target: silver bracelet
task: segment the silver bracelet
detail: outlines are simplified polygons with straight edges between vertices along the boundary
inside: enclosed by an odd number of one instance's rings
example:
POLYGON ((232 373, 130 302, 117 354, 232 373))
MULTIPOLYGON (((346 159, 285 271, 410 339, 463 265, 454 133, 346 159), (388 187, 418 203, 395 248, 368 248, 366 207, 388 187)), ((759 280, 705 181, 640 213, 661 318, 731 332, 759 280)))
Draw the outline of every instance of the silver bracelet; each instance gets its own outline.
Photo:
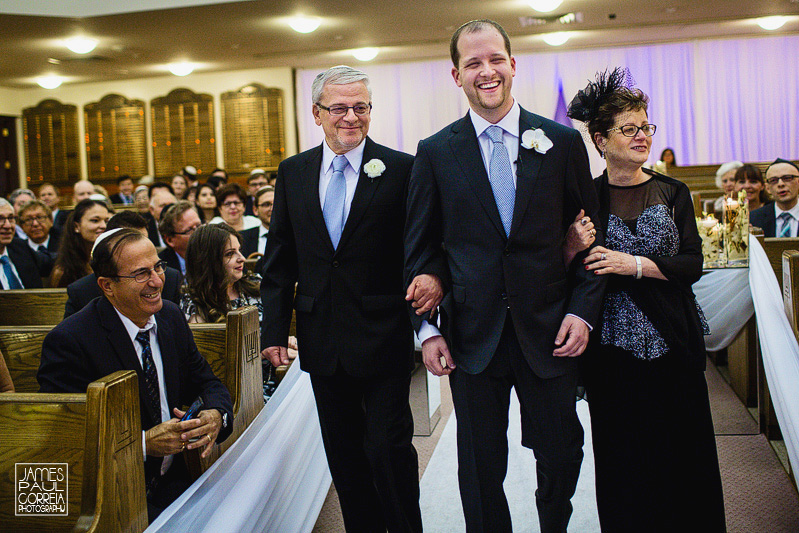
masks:
POLYGON ((634 256, 634 257, 636 264, 636 270, 635 279, 641 279, 643 276, 641 258, 638 256, 634 256))

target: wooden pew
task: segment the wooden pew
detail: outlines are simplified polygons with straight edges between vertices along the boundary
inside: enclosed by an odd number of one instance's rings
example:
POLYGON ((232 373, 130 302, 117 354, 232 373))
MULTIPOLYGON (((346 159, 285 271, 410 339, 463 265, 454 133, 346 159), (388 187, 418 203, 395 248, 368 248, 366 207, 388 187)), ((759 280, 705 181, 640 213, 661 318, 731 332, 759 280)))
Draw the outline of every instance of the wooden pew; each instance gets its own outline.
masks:
POLYGON ((67 300, 67 293, 65 288, 50 288, 46 289, 29 289, 0 291, 0 326, 57 325, 63 318, 65 305, 67 300))
POLYGON ((779 283, 783 282, 783 272, 782 268, 783 262, 783 252, 790 250, 799 250, 799 238, 779 238, 775 237, 765 238, 762 235, 757 237, 764 249, 779 283))
POLYGON ((142 532, 148 524, 141 437, 137 375, 132 371, 120 371, 91 383, 85 394, 30 394, 16 393, 0 394, 0 490, 0 530, 19 532, 37 531, 60 532, 142 532), (18 463, 66 463, 65 478, 67 516, 15 516, 17 476, 22 476, 14 466, 18 463))
MULTIPOLYGON (((198 475, 210 466, 242 433, 263 408, 263 386, 260 353, 260 330, 257 308, 250 306, 230 312, 226 323, 206 324, 190 324, 199 351, 205 357, 215 374, 227 387, 232 397, 234 420, 233 432, 224 443, 215 447, 210 456, 199 461, 199 453, 187 453, 187 461, 194 475, 198 475)), ((5 359, 17 392, 35 392, 39 389, 36 377, 41 357, 41 349, 44 338, 53 326, 29 326, 9 327, 0 327, 0 351, 5 359)))

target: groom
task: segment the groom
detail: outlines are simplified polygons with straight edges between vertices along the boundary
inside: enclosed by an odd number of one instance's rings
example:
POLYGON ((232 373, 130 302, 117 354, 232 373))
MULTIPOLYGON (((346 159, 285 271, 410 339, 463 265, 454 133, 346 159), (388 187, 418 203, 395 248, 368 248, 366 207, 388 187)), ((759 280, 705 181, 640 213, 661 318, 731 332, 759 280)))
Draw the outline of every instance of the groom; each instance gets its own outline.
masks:
POLYGON ((536 452, 538 485, 536 499, 542 532, 565 532, 572 510, 570 499, 574 493, 582 459, 583 432, 575 410, 578 357, 586 347, 590 328, 597 323, 605 281, 578 267, 570 276, 563 263, 561 249, 569 225, 581 208, 594 220, 598 220, 598 201, 593 187, 584 141, 576 131, 523 110, 510 94, 516 67, 508 35, 499 24, 486 20, 464 23, 451 38, 452 77, 469 99, 470 113, 419 144, 410 181, 406 230, 406 282, 421 274, 437 275, 447 293, 441 305, 441 330, 411 313, 422 343, 424 363, 434 375, 449 375, 458 425, 459 484, 467 532, 511 531, 511 518, 503 488, 508 456, 507 431, 510 388, 515 388, 522 410, 522 444, 536 452))

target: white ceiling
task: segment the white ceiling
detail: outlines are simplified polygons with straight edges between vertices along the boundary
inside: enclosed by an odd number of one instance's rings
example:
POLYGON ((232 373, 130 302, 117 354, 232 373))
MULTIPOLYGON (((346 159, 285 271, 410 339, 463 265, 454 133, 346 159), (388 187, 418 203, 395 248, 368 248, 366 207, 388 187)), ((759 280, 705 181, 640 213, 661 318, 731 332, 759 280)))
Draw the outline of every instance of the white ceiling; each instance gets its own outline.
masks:
POLYGON ((799 34, 799 0, 567 0, 550 16, 534 12, 524 0, 304 0, 294 1, 282 0, 225 2, 218 0, 147 0, 127 1, 2 0, 0 7, 0 86, 26 88, 34 86, 36 78, 49 73, 63 76, 68 84, 163 76, 168 62, 189 61, 197 64, 197 73, 270 67, 324 67, 343 62, 358 65, 350 50, 367 46, 380 48, 376 63, 446 58, 450 34, 464 21, 486 17, 500 22, 511 36, 515 53, 549 50, 541 35, 559 30, 575 32, 562 50, 715 38, 764 36, 771 33, 799 34), (322 25, 312 34, 298 34, 286 26, 285 18, 300 13, 322 17, 322 25), (100 40, 96 49, 84 57, 64 49, 64 40, 80 33, 100 40), (756 25, 755 18, 771 15, 790 15, 790 21, 777 32, 766 32, 756 25), (579 13, 582 21, 563 26, 554 18, 569 12, 579 13))

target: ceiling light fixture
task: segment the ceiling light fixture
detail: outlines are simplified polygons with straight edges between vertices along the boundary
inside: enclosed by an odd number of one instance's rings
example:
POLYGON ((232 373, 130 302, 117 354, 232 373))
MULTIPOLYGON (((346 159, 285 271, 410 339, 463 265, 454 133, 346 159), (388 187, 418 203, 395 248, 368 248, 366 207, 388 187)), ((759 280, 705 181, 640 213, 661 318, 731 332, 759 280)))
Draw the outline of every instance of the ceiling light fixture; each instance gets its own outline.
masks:
POLYGON ((65 40, 66 47, 73 52, 79 54, 87 54, 94 50, 98 43, 99 42, 95 39, 79 36, 78 36, 65 40))
POLYGON ((366 47, 364 48, 356 49, 352 51, 352 55, 358 60, 363 62, 370 61, 376 57, 379 53, 379 49, 375 47, 366 47))
POLYGON ((569 40, 571 36, 570 32, 555 32, 553 33, 543 34, 542 37, 545 43, 551 46, 561 46, 569 40))
POLYGON ((54 89, 58 87, 62 84, 63 80, 60 76, 54 75, 46 75, 48 76, 43 76, 36 79, 37 84, 41 87, 47 89, 54 89))
POLYGON ((788 18, 783 16, 771 16, 757 19, 757 24, 762 28, 766 30, 772 31, 780 28, 787 22, 788 18))
POLYGON ((300 15, 288 19, 288 23, 293 30, 299 33, 310 33, 316 30, 321 25, 321 18, 317 17, 311 17, 300 15))
POLYGON ((528 0, 528 4, 535 10, 543 13, 547 13, 552 11, 558 8, 562 4, 563 0, 528 0))
POLYGON ((168 64, 168 68, 171 73, 177 76, 186 76, 190 74, 194 71, 195 66, 191 63, 185 62, 180 62, 176 63, 168 64))

